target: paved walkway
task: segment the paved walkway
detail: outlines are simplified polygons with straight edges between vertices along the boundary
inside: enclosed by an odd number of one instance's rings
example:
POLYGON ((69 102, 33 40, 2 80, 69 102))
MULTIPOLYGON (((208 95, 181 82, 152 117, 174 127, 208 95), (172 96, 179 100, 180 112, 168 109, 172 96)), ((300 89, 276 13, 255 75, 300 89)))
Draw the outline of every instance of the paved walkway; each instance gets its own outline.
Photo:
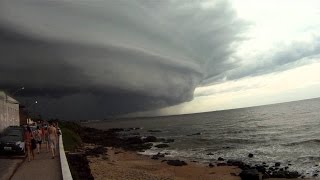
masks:
POLYGON ((5 156, 4 157, 0 157, 0 180, 8 180, 10 177, 14 172, 14 171, 19 164, 23 162, 23 157, 21 158, 17 158, 17 159, 5 156))
POLYGON ((51 153, 47 153, 45 148, 43 148, 41 153, 37 154, 35 150, 35 159, 29 162, 28 161, 26 157, 26 159, 20 167, 19 167, 14 175, 11 180, 45 180, 62 180, 62 175, 61 171, 60 158, 58 154, 55 159, 51 159, 51 153))

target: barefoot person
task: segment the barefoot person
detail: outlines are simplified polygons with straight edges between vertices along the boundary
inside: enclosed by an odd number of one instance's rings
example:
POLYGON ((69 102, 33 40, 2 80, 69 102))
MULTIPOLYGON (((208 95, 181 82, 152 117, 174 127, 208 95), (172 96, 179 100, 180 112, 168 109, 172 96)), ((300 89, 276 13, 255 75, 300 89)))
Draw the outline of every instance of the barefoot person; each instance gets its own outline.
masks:
POLYGON ((37 128, 37 129, 34 134, 35 134, 35 139, 37 143, 37 153, 39 154, 41 150, 42 138, 42 131, 38 125, 37 128))
POLYGON ((48 130, 49 143, 50 145, 52 155, 52 159, 54 159, 56 155, 56 151, 57 141, 58 137, 56 128, 51 124, 53 123, 50 123, 48 130))
POLYGON ((34 154, 33 150, 32 145, 33 134, 29 126, 27 126, 27 131, 25 133, 24 138, 25 144, 27 151, 28 159, 29 163, 31 159, 31 153, 32 155, 32 160, 34 160, 34 154))

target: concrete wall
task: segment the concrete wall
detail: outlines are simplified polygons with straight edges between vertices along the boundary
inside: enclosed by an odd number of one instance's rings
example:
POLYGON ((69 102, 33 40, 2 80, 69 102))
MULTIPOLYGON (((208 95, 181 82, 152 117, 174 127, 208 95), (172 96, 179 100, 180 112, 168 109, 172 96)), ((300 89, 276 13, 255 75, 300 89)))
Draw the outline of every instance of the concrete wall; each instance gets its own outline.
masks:
POLYGON ((11 126, 18 126, 20 125, 19 110, 19 105, 17 101, 9 96, 7 96, 4 92, 0 92, 0 134, 6 127, 11 126))

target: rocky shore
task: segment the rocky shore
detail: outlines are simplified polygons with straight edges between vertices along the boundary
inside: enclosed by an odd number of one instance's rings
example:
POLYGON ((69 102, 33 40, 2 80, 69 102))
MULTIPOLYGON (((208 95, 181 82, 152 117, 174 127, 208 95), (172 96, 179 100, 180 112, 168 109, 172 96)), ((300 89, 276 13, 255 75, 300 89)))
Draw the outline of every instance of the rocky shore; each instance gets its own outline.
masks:
MULTIPOLYGON (((99 164, 107 169, 117 172, 114 168, 117 167, 120 172, 121 167, 116 166, 123 163, 133 165, 131 167, 124 165, 124 169, 129 168, 128 171, 138 172, 140 170, 132 167, 140 167, 141 170, 154 166, 161 170, 160 176, 163 170, 171 175, 159 178, 166 179, 170 179, 173 177, 177 177, 181 179, 196 179, 200 176, 204 179, 212 179, 214 176, 217 180, 223 176, 223 179, 236 179, 253 180, 279 178, 287 179, 304 178, 304 176, 295 171, 290 171, 290 164, 283 164, 276 162, 272 165, 268 165, 265 163, 253 165, 249 165, 237 160, 227 160, 221 157, 208 164, 202 164, 195 162, 188 162, 177 159, 167 158, 167 154, 163 153, 159 153, 149 157, 138 155, 134 152, 143 151, 152 147, 155 142, 157 148, 165 148, 170 146, 170 143, 174 142, 174 139, 169 139, 159 138, 155 136, 150 136, 144 137, 134 131, 138 128, 127 128, 129 129, 118 128, 110 129, 105 131, 87 127, 82 127, 79 134, 85 146, 77 150, 79 153, 83 154, 82 158, 74 158, 72 153, 68 154, 68 159, 71 160, 77 164, 81 164, 85 167, 79 167, 77 168, 83 172, 86 170, 88 176, 99 180, 98 174, 105 171, 93 164, 99 164), (192 171, 193 175, 186 177, 183 176, 183 172, 180 174, 176 172, 181 171, 181 168, 185 168, 186 171, 192 171), (85 166, 90 167, 88 171, 85 166), (194 171, 190 170, 190 168, 196 169, 194 171), (172 176, 171 170, 175 172, 172 176), (90 168, 93 172, 91 176, 90 168), (224 172, 222 174, 218 172, 224 172)), ((254 158, 254 154, 249 154, 248 158, 254 158)), ((150 132, 158 132, 158 130, 150 130, 150 132)), ((117 179, 116 176, 112 178, 110 177, 107 179, 117 179)), ((146 169, 143 173, 148 174, 146 169)), ((192 135, 196 135, 199 133, 191 134, 192 135)), ((154 169, 151 174, 155 173, 154 169)))

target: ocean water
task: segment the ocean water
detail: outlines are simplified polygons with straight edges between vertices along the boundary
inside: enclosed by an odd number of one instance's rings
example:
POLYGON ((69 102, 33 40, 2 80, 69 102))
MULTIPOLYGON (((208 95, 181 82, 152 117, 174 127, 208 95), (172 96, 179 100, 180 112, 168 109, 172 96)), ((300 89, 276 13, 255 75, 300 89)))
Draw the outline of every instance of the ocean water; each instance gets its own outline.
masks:
POLYGON ((311 176, 320 169, 320 98, 315 99, 263 106, 198 114, 174 116, 150 118, 116 120, 91 122, 89 126, 101 129, 139 127, 142 129, 128 132, 132 133, 138 132, 145 136, 152 135, 159 137, 176 139, 174 143, 171 143, 169 148, 164 149, 152 148, 142 154, 155 154, 159 152, 169 152, 170 156, 182 159, 195 160, 205 163, 215 161, 218 157, 222 157, 226 159, 237 159, 253 165, 265 162, 270 165, 274 165, 275 162, 279 162, 283 165, 292 164, 289 168, 289 170, 300 172, 307 176, 311 176), (148 133, 148 130, 160 130, 161 132, 148 133), (253 158, 248 158, 249 153, 255 154, 253 158), (193 135, 191 134, 202 133, 199 135, 193 135), (209 153, 213 153, 213 155, 206 155, 209 153))

